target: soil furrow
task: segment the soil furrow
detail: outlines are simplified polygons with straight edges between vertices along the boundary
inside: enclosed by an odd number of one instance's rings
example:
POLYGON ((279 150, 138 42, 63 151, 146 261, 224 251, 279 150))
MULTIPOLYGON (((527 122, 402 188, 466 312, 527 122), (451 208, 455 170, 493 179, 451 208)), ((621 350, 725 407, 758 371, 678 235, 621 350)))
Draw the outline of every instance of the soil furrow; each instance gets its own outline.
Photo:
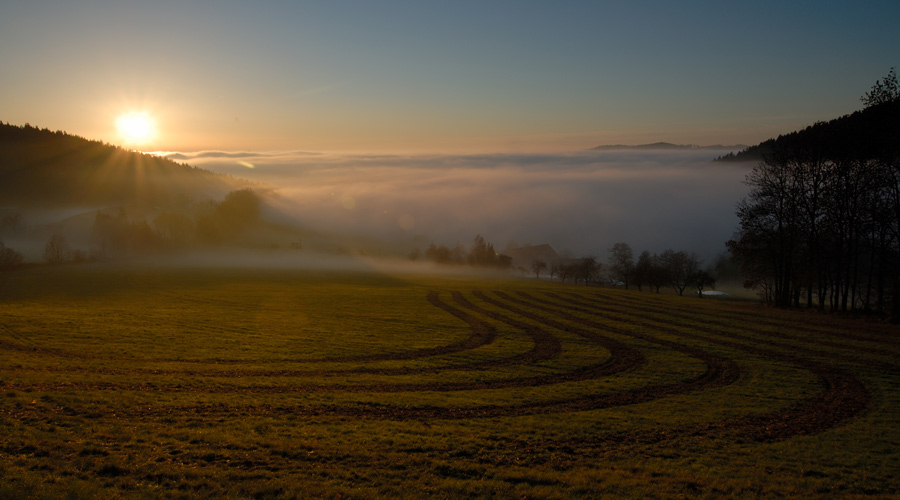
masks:
MULTIPOLYGON (((806 311, 804 318, 808 326, 799 325, 796 321, 784 320, 776 318, 768 319, 760 314, 731 308, 722 308, 717 313, 739 321, 740 319, 749 320, 758 325, 772 326, 778 328, 785 328, 788 324, 794 331, 810 333, 843 339, 849 338, 863 342, 867 342, 900 347, 900 341, 892 330, 884 326, 884 323, 863 320, 858 322, 852 332, 844 330, 839 332, 833 330, 835 316, 830 314, 820 315, 818 313, 806 311)), ((648 298, 640 296, 618 295, 614 299, 643 308, 652 307, 655 302, 671 312, 671 304, 658 300, 654 300, 652 295, 648 298)), ((586 298, 584 294, 568 293, 567 295, 577 300, 582 300, 586 298)), ((699 313, 679 311, 683 314, 692 314, 705 320, 709 317, 699 313)), ((609 296, 604 297, 599 293, 593 298, 611 300, 609 296)), ((872 352, 880 352, 875 346, 872 352)), ((760 305, 761 310, 766 306, 760 305)), ((795 313, 800 314, 800 310, 795 313)))
MULTIPOLYGON (((633 364, 605 361, 560 374, 473 382, 451 382, 404 384, 307 384, 234 386, 228 385, 153 384, 79 383, 37 384, 24 385, 10 384, 2 386, 7 390, 38 391, 78 390, 91 391, 176 392, 207 393, 213 394, 232 393, 275 394, 285 393, 370 392, 374 393, 427 391, 442 392, 538 386, 594 378, 630 368, 633 364)), ((331 371, 309 372, 299 372, 303 375, 371 374, 394 375, 425 373, 450 370, 469 370, 542 361, 558 357, 561 351, 561 345, 555 337, 542 329, 486 311, 473 305, 459 293, 453 293, 454 299, 460 305, 520 328, 530 334, 535 346, 531 351, 515 356, 482 362, 442 367, 358 370, 350 372, 331 371)), ((474 333, 468 339, 487 339, 487 342, 470 342, 476 347, 490 343, 496 336, 496 330, 489 324, 461 310, 442 302, 435 291, 428 294, 429 302, 468 324, 474 333)))
MULTIPOLYGON (((719 338, 699 335, 662 327, 650 322, 640 321, 630 315, 629 321, 684 337, 720 345, 745 352, 790 363, 809 370, 817 376, 824 389, 813 398, 799 402, 790 408, 758 416, 750 416, 731 421, 731 425, 740 425, 746 434, 760 441, 781 440, 798 435, 820 433, 832 428, 862 413, 870 404, 871 394, 860 380, 844 370, 806 359, 719 338)), ((561 314, 560 307, 582 313, 599 314, 576 306, 556 304, 546 307, 547 302, 523 293, 535 301, 533 307, 556 311, 561 314)), ((578 321, 588 325, 600 324, 590 320, 572 317, 572 321, 578 321)), ((704 330, 716 335, 731 336, 723 333, 704 330)))
MULTIPOLYGON (((714 333, 718 336, 726 336, 730 338, 761 344, 789 351, 793 351, 815 356, 825 357, 837 360, 864 364, 895 372, 900 371, 900 365, 876 360, 864 359, 848 354, 831 352, 814 349, 800 345, 788 344, 766 339, 756 339, 743 335, 711 329, 707 326, 692 326, 691 328, 714 333)), ((785 332, 774 333, 754 328, 749 328, 745 330, 764 337, 774 337, 841 349, 878 354, 888 354, 884 350, 870 349, 859 349, 849 345, 813 339, 807 339, 785 332)), ((615 308, 615 303, 609 300, 596 297, 609 305, 603 306, 596 302, 574 301, 586 308, 599 308, 610 313, 622 313, 615 308)), ((656 316, 663 315, 677 321, 685 316, 673 313, 662 313, 655 309, 644 306, 629 306, 629 310, 644 312, 656 316)), ((723 322, 711 320, 705 320, 705 325, 718 325, 724 328, 733 329, 733 325, 723 322)), ((555 294, 549 293, 547 295, 565 303, 572 303, 572 301, 555 294)))
MULTIPOLYGON (((409 360, 456 353, 477 348, 492 343, 496 337, 496 331, 488 324, 477 320, 470 322, 471 317, 464 312, 441 301, 437 293, 433 291, 427 294, 428 302, 469 324, 472 335, 455 344, 411 351, 361 356, 308 359, 285 358, 265 360, 270 363, 348 363, 409 360)), ((44 354, 73 359, 89 359, 119 361, 133 361, 163 363, 207 364, 237 364, 258 363, 260 360, 247 360, 223 358, 197 359, 145 359, 130 357, 113 357, 76 355, 61 349, 55 349, 23 346, 0 340, 0 349, 44 354)), ((192 374, 191 370, 164 372, 192 374)), ((237 370, 233 372, 239 376, 245 372, 237 370)), ((364 370, 357 373, 366 373, 364 370)))

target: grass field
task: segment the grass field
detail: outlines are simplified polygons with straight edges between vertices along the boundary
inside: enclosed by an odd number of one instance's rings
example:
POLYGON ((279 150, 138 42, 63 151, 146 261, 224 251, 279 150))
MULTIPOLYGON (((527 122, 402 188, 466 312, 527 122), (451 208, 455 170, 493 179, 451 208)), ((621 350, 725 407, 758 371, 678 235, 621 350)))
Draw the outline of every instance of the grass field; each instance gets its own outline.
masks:
POLYGON ((884 322, 768 309, 754 303, 681 297, 533 281, 330 271, 87 267, 32 268, 0 277, 0 499, 13 498, 532 498, 900 498, 900 329, 884 322))

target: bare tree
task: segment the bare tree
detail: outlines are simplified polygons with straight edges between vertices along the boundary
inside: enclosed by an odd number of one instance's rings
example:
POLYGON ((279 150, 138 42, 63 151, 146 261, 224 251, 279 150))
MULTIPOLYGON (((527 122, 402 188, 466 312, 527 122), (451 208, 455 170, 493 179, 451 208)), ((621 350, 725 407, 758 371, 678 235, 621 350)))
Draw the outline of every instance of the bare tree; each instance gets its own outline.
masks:
POLYGON ((0 272, 14 269, 22 264, 23 260, 22 254, 11 248, 6 247, 1 241, 0 244, 0 272))
POLYGON ((609 259, 610 272, 613 279, 623 282, 627 291, 629 282, 635 271, 635 266, 633 258, 633 252, 631 248, 627 243, 621 242, 615 244, 609 250, 610 254, 609 259))
POLYGON ((695 274, 699 270, 700 260, 694 252, 676 251, 669 249, 662 254, 661 259, 668 271, 670 284, 677 293, 681 296, 686 288, 690 285, 695 274))
POLYGON ((72 250, 67 241, 63 236, 58 233, 55 233, 46 244, 45 247, 43 256, 46 261, 51 264, 61 264, 67 262, 71 259, 72 250))
POLYGON ((654 254, 650 258, 650 263, 647 269, 647 283, 657 294, 660 293, 660 288, 670 282, 670 273, 661 256, 654 254))
POLYGON ((799 204, 802 199, 801 192, 802 186, 797 175, 796 161, 788 152, 776 151, 764 162, 759 164, 747 175, 745 183, 751 187, 748 197, 739 202, 737 212, 742 227, 740 239, 728 243, 732 256, 743 259, 745 273, 751 282, 761 284, 763 280, 770 284, 773 300, 776 306, 787 307, 791 304, 795 288, 796 276, 802 238, 799 204))
POLYGON ((638 288, 641 292, 644 284, 650 285, 650 272, 652 264, 652 258, 649 252, 645 250, 640 255, 634 267, 634 274, 633 272, 634 283, 638 288))
POLYGON ((708 271, 702 270, 697 270, 691 277, 690 281, 697 288, 698 297, 702 298, 704 289, 707 287, 715 287, 716 280, 708 271))
POLYGON ((587 284, 598 279, 601 268, 601 264, 597 262, 595 257, 583 257, 577 265, 576 283, 579 278, 583 280, 586 286, 587 284))
POLYGON ((536 279, 539 279, 541 272, 547 269, 547 265, 544 261, 538 260, 534 260, 531 265, 531 270, 535 273, 536 279))

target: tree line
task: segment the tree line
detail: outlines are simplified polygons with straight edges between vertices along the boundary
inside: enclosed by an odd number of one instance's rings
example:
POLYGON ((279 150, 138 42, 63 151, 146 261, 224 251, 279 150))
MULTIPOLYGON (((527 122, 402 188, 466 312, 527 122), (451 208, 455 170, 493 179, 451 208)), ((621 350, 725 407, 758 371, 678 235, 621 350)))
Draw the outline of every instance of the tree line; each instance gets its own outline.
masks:
MULTIPOLYGON (((239 242, 244 232, 260 222, 261 201, 257 194, 248 188, 229 192, 220 203, 211 200, 195 203, 191 211, 161 211, 151 218, 130 216, 123 207, 114 212, 96 211, 88 239, 92 242, 90 249, 77 248, 60 232, 53 233, 44 245, 43 260, 50 264, 77 263, 103 261, 115 257, 150 252, 185 249, 197 246, 207 246, 239 242)), ((0 243, 0 271, 10 270, 22 265, 22 254, 0 243)), ((17 212, 10 212, 0 219, 0 227, 6 233, 15 234, 25 230, 24 218, 17 212)))
MULTIPOLYGON (((545 273, 563 283, 569 281, 575 284, 610 284, 614 286, 636 286, 640 291, 645 286, 658 293, 663 286, 671 286, 675 292, 682 296, 686 289, 693 289, 702 297, 703 290, 715 286, 714 269, 701 269, 702 261, 696 253, 669 249, 658 255, 644 251, 635 262, 632 249, 627 243, 621 242, 615 244, 610 250, 608 265, 604 266, 595 256, 561 259, 549 263, 542 260, 532 260, 530 270, 538 278, 545 273)), ((485 240, 481 235, 476 235, 472 247, 437 245, 432 242, 424 252, 424 258, 438 264, 463 265, 503 269, 512 269, 512 258, 495 250, 493 245, 485 240)), ((410 260, 416 261, 423 257, 422 253, 417 249, 409 254, 410 260)), ((524 274, 530 269, 518 266, 517 270, 524 274)))
POLYGON ((643 251, 635 262, 633 249, 626 242, 618 242, 609 249, 609 256, 606 267, 593 256, 576 259, 562 259, 556 262, 548 263, 542 260, 534 260, 531 264, 531 270, 537 279, 546 271, 551 279, 557 278, 564 283, 569 279, 576 283, 621 286, 628 290, 630 286, 636 286, 640 292, 646 287, 650 290, 660 294, 661 288, 671 286, 674 292, 682 296, 687 289, 695 290, 701 298, 704 290, 716 286, 716 275, 727 277, 730 273, 730 260, 720 257, 711 265, 706 268, 701 268, 702 261, 696 253, 680 250, 669 249, 659 254, 643 251))
MULTIPOLYGON (((510 256, 497 252, 492 243, 487 242, 480 234, 475 236, 472 247, 468 249, 460 245, 450 248, 445 245, 436 245, 432 241, 424 253, 424 258, 439 264, 454 264, 459 265, 466 264, 479 267, 493 267, 501 269, 507 269, 511 267, 512 260, 510 256)), ((422 256, 420 251, 417 249, 409 254, 410 260, 416 261, 422 256)))
POLYGON ((892 71, 862 98, 865 109, 829 122, 822 122, 772 141, 770 150, 746 178, 750 193, 736 207, 740 223, 740 235, 726 245, 732 255, 742 261, 747 286, 758 288, 767 303, 780 307, 804 307, 835 311, 868 311, 900 317, 900 187, 900 89, 892 71))

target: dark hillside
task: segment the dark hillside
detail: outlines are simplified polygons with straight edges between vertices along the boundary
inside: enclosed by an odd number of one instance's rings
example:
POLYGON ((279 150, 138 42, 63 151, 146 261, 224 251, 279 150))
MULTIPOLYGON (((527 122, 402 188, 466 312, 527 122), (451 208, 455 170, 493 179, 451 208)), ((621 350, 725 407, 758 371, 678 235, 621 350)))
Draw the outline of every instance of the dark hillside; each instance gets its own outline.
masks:
POLYGON ((748 161, 759 162, 776 151, 793 150, 797 144, 807 148, 813 148, 828 157, 834 158, 848 155, 852 155, 867 159, 875 159, 895 155, 900 145, 900 102, 889 102, 872 106, 845 116, 825 122, 819 122, 804 129, 780 136, 749 147, 737 153, 719 157, 714 161, 748 161))
POLYGON ((127 203, 170 206, 208 197, 220 197, 238 184, 235 180, 204 170, 177 163, 170 160, 124 149, 97 141, 92 141, 59 131, 55 132, 26 125, 21 127, 0 123, 0 205, 30 207, 94 206, 127 203))
POLYGON ((714 161, 729 162, 757 162, 762 161, 766 154, 770 154, 776 139, 769 139, 757 145, 747 147, 737 153, 731 152, 725 155, 715 158, 714 161))

